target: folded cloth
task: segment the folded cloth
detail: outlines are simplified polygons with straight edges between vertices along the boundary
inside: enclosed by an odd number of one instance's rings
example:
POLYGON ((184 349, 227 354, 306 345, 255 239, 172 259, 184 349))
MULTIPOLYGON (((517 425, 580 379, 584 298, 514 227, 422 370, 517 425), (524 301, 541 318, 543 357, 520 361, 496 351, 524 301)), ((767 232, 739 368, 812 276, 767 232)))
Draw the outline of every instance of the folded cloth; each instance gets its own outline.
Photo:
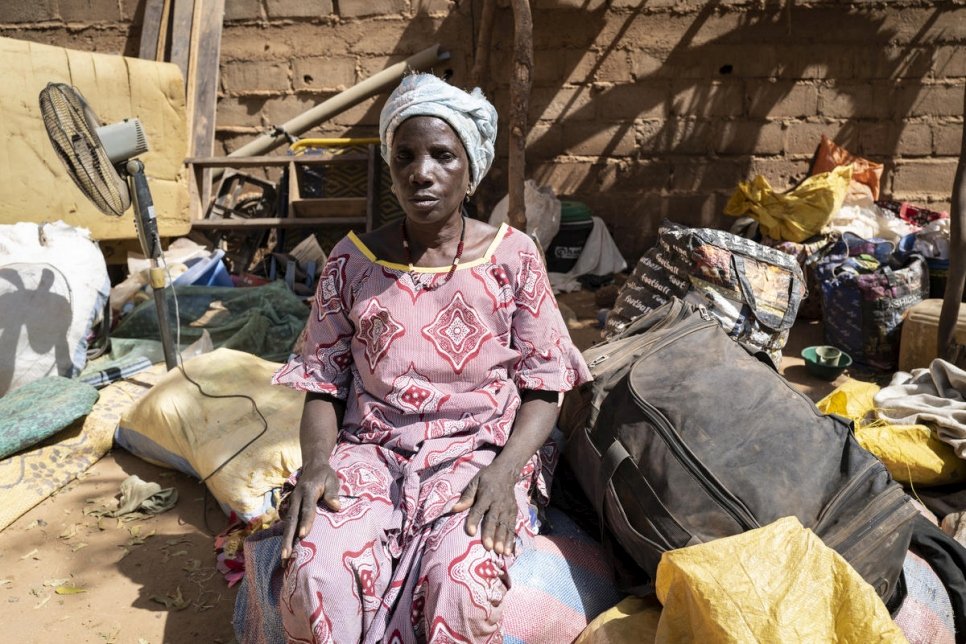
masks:
POLYGON ((947 361, 938 358, 933 360, 928 369, 916 369, 911 372, 897 372, 888 386, 881 389, 874 397, 877 417, 895 424, 926 424, 934 427, 938 438, 952 446, 959 458, 966 458, 966 372, 947 361))
POLYGON ((150 515, 162 513, 174 507, 179 496, 175 488, 163 488, 157 483, 144 481, 136 475, 132 475, 122 482, 120 489, 121 496, 118 508, 106 513, 106 516, 116 517, 137 512, 150 515))
POLYGON ((59 376, 48 376, 26 384, 11 392, 0 394, 0 460, 31 446, 57 433, 90 412, 99 395, 92 386, 59 376))

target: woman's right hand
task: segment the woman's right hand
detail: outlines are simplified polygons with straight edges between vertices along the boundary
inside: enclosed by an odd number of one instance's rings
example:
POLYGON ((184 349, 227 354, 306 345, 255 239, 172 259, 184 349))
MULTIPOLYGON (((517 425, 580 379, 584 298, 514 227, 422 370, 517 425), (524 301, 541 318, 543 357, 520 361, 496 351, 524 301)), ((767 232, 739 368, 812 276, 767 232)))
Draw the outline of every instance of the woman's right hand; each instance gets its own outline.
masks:
POLYGON ((283 537, 281 556, 283 560, 289 559, 297 539, 304 538, 310 531, 315 519, 320 498, 330 510, 337 512, 341 510, 338 494, 340 486, 340 481, 335 471, 328 463, 315 466, 303 466, 296 485, 290 496, 283 537))

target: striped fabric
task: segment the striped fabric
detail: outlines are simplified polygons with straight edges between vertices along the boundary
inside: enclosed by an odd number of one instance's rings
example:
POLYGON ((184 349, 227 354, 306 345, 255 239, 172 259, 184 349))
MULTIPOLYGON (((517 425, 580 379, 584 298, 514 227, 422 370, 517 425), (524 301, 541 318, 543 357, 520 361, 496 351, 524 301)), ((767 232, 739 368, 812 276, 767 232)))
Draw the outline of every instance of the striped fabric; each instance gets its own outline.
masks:
POLYGON ((908 552, 903 567, 907 588, 907 596, 900 610, 894 619, 911 644, 951 644, 956 641, 955 636, 953 609, 947 592, 940 579, 927 562, 912 552, 908 552))
MULTIPOLYGON (((554 529, 551 535, 535 537, 533 549, 521 555, 511 569, 512 586, 504 599, 503 618, 504 644, 553 644, 572 641, 597 615, 618 602, 621 596, 614 588, 609 569, 598 544, 585 534, 566 515, 552 509, 548 514, 554 529)), ((237 640, 243 644, 284 644, 285 640, 277 605, 282 576, 280 567, 281 523, 256 534, 245 541, 246 577, 237 595, 233 623, 237 640)))
MULTIPOLYGON (((535 537, 533 549, 521 555, 511 570, 512 586, 505 599, 503 617, 504 644, 554 644, 573 641, 589 622, 606 609, 618 603, 622 596, 613 587, 612 579, 599 545, 559 511, 551 509, 549 517, 554 529, 551 535, 535 537)), ((284 644, 285 640, 277 607, 281 576, 280 568, 281 524, 253 535, 245 543, 246 578, 237 595, 233 622, 237 639, 243 644, 284 644)), ((910 552, 905 559, 904 569, 908 591, 907 597, 895 620, 911 644, 950 644, 955 641, 952 608, 946 591, 938 577, 926 561, 910 552)))
POLYGON ((596 616, 618 602, 623 596, 614 587, 611 571, 599 544, 582 531, 574 522, 561 512, 551 509, 548 517, 553 528, 552 534, 537 536, 534 540, 534 548, 521 555, 510 570, 512 585, 504 600, 503 617, 504 644, 547 644, 573 641, 596 616))

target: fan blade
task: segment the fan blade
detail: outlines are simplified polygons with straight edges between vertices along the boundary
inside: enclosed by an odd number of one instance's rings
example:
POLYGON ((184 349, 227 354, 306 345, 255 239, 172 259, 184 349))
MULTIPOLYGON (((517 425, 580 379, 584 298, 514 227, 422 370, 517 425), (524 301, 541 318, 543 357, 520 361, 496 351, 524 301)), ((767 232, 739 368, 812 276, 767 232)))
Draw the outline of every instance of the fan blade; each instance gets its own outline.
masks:
POLYGON ((41 110, 45 127, 54 149, 70 177, 85 196, 100 210, 108 215, 121 216, 131 205, 130 191, 127 183, 113 166, 96 132, 98 120, 93 111, 76 89, 69 85, 58 83, 49 83, 39 96, 41 110))

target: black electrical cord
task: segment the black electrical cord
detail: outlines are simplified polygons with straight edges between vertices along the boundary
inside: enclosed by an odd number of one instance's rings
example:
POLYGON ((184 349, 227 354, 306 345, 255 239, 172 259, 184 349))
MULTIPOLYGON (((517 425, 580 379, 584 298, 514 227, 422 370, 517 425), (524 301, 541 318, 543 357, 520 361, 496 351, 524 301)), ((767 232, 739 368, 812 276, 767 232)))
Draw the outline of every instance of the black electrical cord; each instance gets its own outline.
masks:
MULTIPOLYGON (((189 376, 184 367, 180 348, 181 338, 180 314, 177 295, 168 266, 162 255, 162 262, 169 282, 172 286, 171 290, 174 303, 174 309, 176 328, 176 336, 175 347, 177 355, 177 366, 184 378, 189 382, 194 385, 202 396, 213 399, 241 398, 249 401, 255 413, 258 417, 262 425, 262 429, 252 438, 228 457, 204 477, 199 479, 199 484, 204 484, 267 432, 269 427, 267 420, 252 397, 246 394, 213 394, 206 392, 200 384, 189 376)), ((206 530, 211 534, 215 535, 208 523, 208 509, 209 491, 206 484, 203 506, 204 522, 206 530)))

